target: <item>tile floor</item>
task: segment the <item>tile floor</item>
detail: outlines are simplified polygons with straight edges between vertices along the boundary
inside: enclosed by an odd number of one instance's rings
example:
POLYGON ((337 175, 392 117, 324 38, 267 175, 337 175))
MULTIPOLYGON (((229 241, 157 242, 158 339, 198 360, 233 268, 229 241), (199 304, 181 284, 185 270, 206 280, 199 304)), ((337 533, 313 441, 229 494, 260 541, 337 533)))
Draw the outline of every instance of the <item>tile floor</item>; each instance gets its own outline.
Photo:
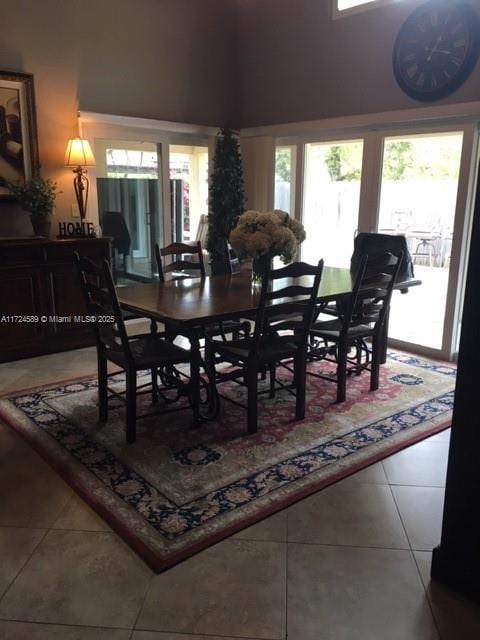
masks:
MULTIPOLYGON (((162 575, 154 575, 128 547, 97 517, 41 459, 8 428, 0 424, 0 640, 230 640, 234 639, 301 640, 471 640, 480 637, 480 609, 429 580, 431 550, 439 540, 449 432, 444 432, 387 459, 202 552, 162 575)), ((95 357, 91 349, 0 365, 0 388, 1 392, 96 372, 95 357)))

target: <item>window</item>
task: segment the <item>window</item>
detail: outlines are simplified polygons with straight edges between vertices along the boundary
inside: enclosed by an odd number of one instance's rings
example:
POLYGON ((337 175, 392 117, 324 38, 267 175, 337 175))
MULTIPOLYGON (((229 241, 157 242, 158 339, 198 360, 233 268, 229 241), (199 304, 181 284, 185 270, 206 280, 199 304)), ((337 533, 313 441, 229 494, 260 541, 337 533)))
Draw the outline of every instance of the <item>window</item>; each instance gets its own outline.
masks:
POLYGON ((400 1, 401 0, 333 0, 333 9, 332 14, 334 18, 348 15, 387 4, 400 1))

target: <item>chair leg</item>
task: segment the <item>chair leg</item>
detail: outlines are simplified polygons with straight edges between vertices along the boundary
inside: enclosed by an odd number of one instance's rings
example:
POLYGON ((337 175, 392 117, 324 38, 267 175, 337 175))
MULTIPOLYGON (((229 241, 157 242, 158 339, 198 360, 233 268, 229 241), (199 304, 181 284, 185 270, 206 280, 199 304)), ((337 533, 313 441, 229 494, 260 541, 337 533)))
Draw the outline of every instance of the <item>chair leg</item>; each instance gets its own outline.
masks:
POLYGON ((306 353, 301 353, 296 356, 294 362, 296 393, 296 419, 305 419, 306 399, 306 368, 307 362, 306 353))
POLYGON ((136 390, 137 386, 136 382, 136 371, 127 370, 126 375, 126 401, 127 405, 126 412, 126 439, 127 443, 134 443, 136 440, 136 390))
POLYGON ((346 390, 347 368, 347 363, 348 345, 339 342, 337 352, 337 403, 344 402, 346 398, 346 390))
POLYGON ((157 404, 159 399, 158 380, 157 373, 157 369, 152 367, 151 371, 151 375, 152 395, 152 404, 157 404))
POLYGON ((253 434, 257 432, 257 415, 258 409, 257 405, 258 401, 258 380, 257 382, 258 372, 256 367, 249 367, 246 378, 247 379, 248 399, 248 433, 253 434))
POLYGON ((378 341, 379 343, 378 339, 375 335, 372 340, 372 348, 371 371, 370 390, 373 391, 377 390, 379 387, 380 360, 380 351, 378 341))
POLYGON ((99 421, 106 422, 108 418, 108 380, 107 376, 108 372, 107 365, 107 359, 99 354, 98 359, 98 392, 99 414, 99 421))
POLYGON ((276 368, 276 363, 273 363, 269 365, 269 382, 270 380, 269 397, 271 398, 275 398, 275 390, 276 368))

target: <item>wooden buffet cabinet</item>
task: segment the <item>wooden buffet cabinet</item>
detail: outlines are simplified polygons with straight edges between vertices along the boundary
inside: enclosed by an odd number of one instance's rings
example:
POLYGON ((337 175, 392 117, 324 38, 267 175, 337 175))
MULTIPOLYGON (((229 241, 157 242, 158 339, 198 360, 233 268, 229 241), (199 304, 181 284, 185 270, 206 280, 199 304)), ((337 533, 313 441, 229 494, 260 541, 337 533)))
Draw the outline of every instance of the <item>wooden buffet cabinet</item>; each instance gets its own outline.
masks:
POLYGON ((93 333, 90 325, 60 320, 86 313, 74 260, 75 250, 97 262, 104 258, 110 259, 110 238, 81 238, 61 240, 49 240, 42 238, 19 240, 0 239, 0 363, 28 357, 88 346, 94 343, 93 333), (37 322, 20 321, 31 316, 44 319, 37 322), (20 319, 15 320, 11 317, 17 315, 20 319))

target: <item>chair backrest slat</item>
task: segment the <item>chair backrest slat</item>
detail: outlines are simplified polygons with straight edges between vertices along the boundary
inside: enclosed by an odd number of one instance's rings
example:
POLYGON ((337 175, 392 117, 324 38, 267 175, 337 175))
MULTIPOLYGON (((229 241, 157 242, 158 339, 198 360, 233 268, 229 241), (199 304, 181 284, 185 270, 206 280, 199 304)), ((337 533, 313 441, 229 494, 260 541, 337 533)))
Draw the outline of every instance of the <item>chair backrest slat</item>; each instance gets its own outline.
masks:
MULTIPOLYGON (((165 281, 165 274, 173 272, 187 270, 192 272, 198 272, 199 277, 205 278, 206 274, 202 247, 200 241, 194 242, 175 242, 161 249, 157 243, 155 246, 155 253, 159 275, 160 282, 165 281), (172 261, 165 265, 164 257, 173 257, 172 261), (188 260, 183 256, 195 256, 196 260, 188 260)), ((192 274, 183 274, 179 277, 185 277, 192 274)), ((194 277, 198 275, 195 273, 194 277)))

